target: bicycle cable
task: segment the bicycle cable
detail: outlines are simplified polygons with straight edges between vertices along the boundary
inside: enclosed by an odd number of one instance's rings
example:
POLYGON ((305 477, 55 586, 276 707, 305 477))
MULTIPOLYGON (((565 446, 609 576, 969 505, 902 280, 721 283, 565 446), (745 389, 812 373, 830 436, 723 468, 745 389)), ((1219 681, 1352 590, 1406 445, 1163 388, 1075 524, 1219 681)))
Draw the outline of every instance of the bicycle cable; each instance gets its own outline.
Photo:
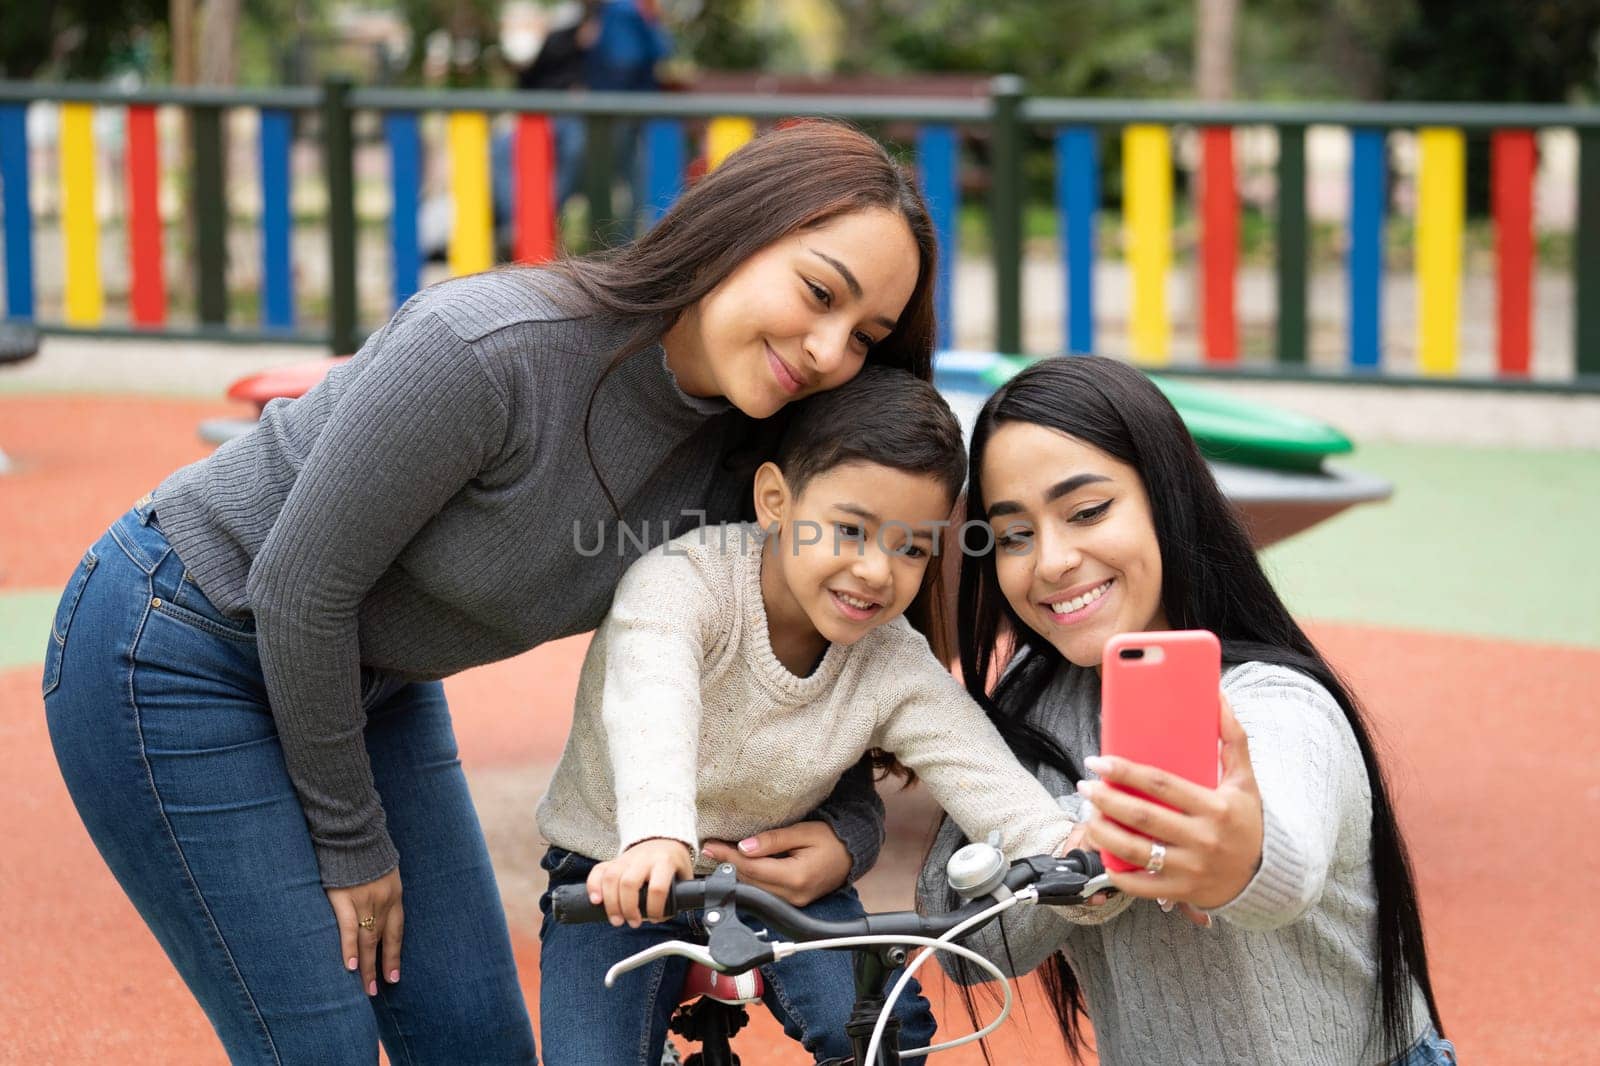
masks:
MULTIPOLYGON (((931 946, 912 960, 891 990, 872 1033, 866 1056, 867 1063, 873 1062, 881 1044, 893 1007, 919 969, 940 950, 957 946, 949 943, 975 925, 982 924, 1024 901, 1037 901, 1037 888, 1028 886, 952 928, 935 941, 944 947, 931 946)), ((970 1035, 908 1052, 902 1052, 903 1056, 926 1055, 948 1050, 980 1040, 998 1028, 1008 1016, 1012 1001, 1011 982, 1002 975, 1000 981, 1005 991, 1004 1006, 999 1016, 982 1029, 970 1035)), ((985 957, 980 956, 990 966, 991 974, 999 968, 985 957)))
MULTIPOLYGON (((1005 993, 1002 1008, 996 1018, 975 1033, 944 1043, 901 1052, 903 1056, 920 1056, 951 1049, 980 1040, 999 1028, 1009 1016, 1013 1001, 1013 993, 1009 979, 997 965, 981 954, 949 940, 974 924, 984 921, 1034 895, 1029 888, 975 915, 938 938, 886 934, 851 936, 799 943, 774 943, 774 962, 801 951, 831 950, 861 946, 920 946, 928 949, 917 961, 931 956, 933 952, 943 950, 974 963, 1000 984, 1005 993)), ((867 1059, 872 1060, 881 1041, 890 1010, 906 983, 904 974, 888 999, 874 1031, 867 1059)))

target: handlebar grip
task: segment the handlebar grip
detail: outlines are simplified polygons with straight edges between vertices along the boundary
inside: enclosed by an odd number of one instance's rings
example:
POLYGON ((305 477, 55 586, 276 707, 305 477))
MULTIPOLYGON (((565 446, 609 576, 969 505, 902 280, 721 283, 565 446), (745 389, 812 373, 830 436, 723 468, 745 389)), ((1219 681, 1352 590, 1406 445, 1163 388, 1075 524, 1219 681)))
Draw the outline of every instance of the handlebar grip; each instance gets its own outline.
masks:
MULTIPOLYGON (((589 899, 587 885, 582 882, 558 886, 552 890, 552 914, 556 921, 568 924, 603 922, 609 919, 603 904, 592 904, 589 899)), ((669 891, 665 906, 665 913, 670 916, 682 909, 684 898, 678 883, 669 891)), ((647 914, 648 885, 640 888, 640 914, 647 914)))
POLYGON ((556 921, 571 924, 605 921, 608 915, 603 904, 592 904, 589 899, 587 885, 583 883, 556 886, 551 893, 552 914, 556 921))
POLYGON ((1069 857, 1077 857, 1084 877, 1091 880, 1106 872, 1103 860, 1099 852, 1083 849, 1074 849, 1069 853, 1069 857))

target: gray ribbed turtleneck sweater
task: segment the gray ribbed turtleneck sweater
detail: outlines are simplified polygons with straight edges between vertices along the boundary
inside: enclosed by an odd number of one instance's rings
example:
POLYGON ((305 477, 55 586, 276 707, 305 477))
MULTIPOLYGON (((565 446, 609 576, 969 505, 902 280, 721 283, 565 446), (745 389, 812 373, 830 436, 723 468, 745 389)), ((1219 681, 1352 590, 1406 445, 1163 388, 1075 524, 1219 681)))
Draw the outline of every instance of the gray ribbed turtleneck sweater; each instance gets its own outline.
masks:
MULTIPOLYGON (((309 823, 324 883, 332 887, 368 882, 397 864, 363 743, 362 668, 406 679, 435 679, 597 626, 628 563, 646 549, 701 524, 735 516, 744 487, 718 475, 725 437, 736 415, 724 401, 691 398, 678 388, 659 345, 628 360, 599 386, 591 422, 592 454, 635 539, 622 536, 583 445, 584 409, 624 331, 615 319, 572 314, 570 284, 543 270, 511 269, 446 282, 418 294, 348 362, 302 399, 269 403, 256 430, 165 479, 154 494, 158 521, 195 583, 221 611, 255 620, 263 675, 288 766, 309 823)), ((856 779, 828 815, 862 869, 875 858, 880 830, 871 810, 870 783, 856 779)))
MULTIPOLYGON (((1120 896, 1101 908, 1018 907, 965 941, 1013 973, 1027 972, 1061 950, 1082 984, 1101 1062, 1109 1066, 1208 1066, 1212 1064, 1307 1066, 1369 1066, 1383 1061, 1377 1004, 1376 896, 1371 861, 1371 792, 1358 746, 1340 707, 1323 687, 1297 670, 1249 662, 1226 672, 1222 687, 1248 739, 1264 813, 1263 857, 1257 875, 1237 898, 1214 911, 1211 929, 1196 928, 1176 911, 1165 913, 1153 901, 1120 896), (1000 926, 1010 947, 1009 965, 1000 926)), ((1079 759, 1100 751, 1099 676, 1094 670, 1063 669, 1027 717, 1079 759)), ((919 902, 931 910, 946 910, 943 867, 961 841, 959 829, 945 825, 919 881, 919 902)), ((1046 768, 1039 779, 1076 811, 1079 801, 1072 782, 1046 768)), ((1430 1024, 1426 1001, 1413 982, 1411 1000, 1413 1041, 1430 1024)))

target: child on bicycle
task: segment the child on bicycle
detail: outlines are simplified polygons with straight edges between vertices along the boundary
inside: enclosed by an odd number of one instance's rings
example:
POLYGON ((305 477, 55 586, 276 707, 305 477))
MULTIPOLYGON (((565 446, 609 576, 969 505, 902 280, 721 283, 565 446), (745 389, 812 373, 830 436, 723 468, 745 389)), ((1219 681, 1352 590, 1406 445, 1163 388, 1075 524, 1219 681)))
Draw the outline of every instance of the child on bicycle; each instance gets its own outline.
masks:
MULTIPOLYGON (((795 821, 819 805, 842 774, 870 750, 915 775, 973 840, 997 831, 1008 858, 1056 852, 1075 828, 1047 791, 1019 765, 992 725, 904 615, 925 585, 964 476, 965 453, 958 423, 934 387, 901 371, 866 368, 849 385, 803 400, 770 461, 753 481, 757 524, 706 527, 648 552, 629 569, 584 661, 569 741, 538 812, 552 886, 586 882, 593 902, 605 904, 611 925, 563 925, 550 920, 546 895, 541 957, 541 1035, 546 1061, 556 1066, 658 1063, 688 961, 672 957, 628 973, 608 993, 601 981, 610 964, 656 943, 704 934, 697 914, 658 922, 671 881, 693 875, 702 840, 736 840, 795 821)), ((854 999, 850 957, 844 953, 807 951, 763 968, 768 1008, 819 1061, 852 1056, 845 1028, 854 999)), ((904 1049, 930 1044, 934 1025, 926 1000, 916 993, 897 1004, 904 1049)), ((804 909, 821 919, 854 919, 863 909, 848 885, 804 909)))

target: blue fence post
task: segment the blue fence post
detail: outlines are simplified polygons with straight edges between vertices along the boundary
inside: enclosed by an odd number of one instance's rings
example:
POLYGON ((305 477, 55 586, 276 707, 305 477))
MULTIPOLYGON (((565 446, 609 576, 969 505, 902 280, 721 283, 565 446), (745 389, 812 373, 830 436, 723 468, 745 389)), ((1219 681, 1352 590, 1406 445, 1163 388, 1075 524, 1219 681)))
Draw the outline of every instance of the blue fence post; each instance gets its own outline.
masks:
POLYGON ((28 156, 26 133, 26 103, 0 105, 0 184, 3 188, 5 254, 7 289, 6 317, 32 320, 34 313, 32 226, 29 191, 28 156))
POLYGON ((263 108, 260 113, 260 144, 263 256, 263 324, 269 328, 290 329, 294 322, 294 308, 291 261, 290 178, 289 152, 292 137, 293 117, 289 111, 263 108))
POLYGON ((671 207, 682 191, 687 162, 684 130, 680 121, 657 118, 644 123, 646 183, 645 227, 652 227, 671 207))
POLYGON ((418 290, 421 269, 418 228, 420 200, 421 146, 418 118, 415 112, 396 111, 385 114, 383 122, 391 160, 391 249, 393 268, 393 300, 396 309, 418 290))
POLYGON ((1383 226, 1385 213, 1386 132, 1381 129, 1353 129, 1351 133, 1352 147, 1348 266, 1349 298, 1349 361, 1352 368, 1375 369, 1380 366, 1381 355, 1383 226))
POLYGON ((938 252, 934 299, 937 324, 936 344, 939 349, 949 349, 953 342, 953 284, 955 263, 958 253, 958 218, 960 202, 959 173, 959 143, 956 129, 951 126, 928 124, 920 127, 917 136, 917 151, 921 189, 935 230, 938 252))
POLYGON ((1079 126, 1060 129, 1055 139, 1057 200, 1063 235, 1061 243, 1066 292, 1067 324, 1066 348, 1071 354, 1092 354, 1094 349, 1094 293, 1095 237, 1100 196, 1098 137, 1095 128, 1079 126))

